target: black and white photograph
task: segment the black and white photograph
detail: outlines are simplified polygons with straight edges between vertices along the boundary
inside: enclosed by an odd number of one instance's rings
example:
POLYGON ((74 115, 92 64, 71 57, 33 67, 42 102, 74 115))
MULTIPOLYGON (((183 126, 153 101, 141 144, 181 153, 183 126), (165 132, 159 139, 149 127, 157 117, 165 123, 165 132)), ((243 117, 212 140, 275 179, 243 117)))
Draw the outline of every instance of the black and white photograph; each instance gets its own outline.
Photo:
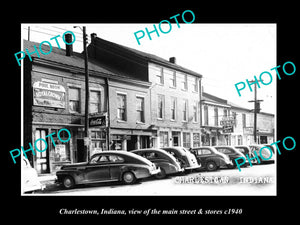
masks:
MULTIPOLYGON (((277 155, 276 140, 276 78, 276 52, 276 24, 200 24, 186 23, 178 24, 165 21, 159 25, 147 24, 21 24, 23 50, 14 56, 23 68, 24 101, 23 146, 27 150, 22 158, 22 194, 47 195, 142 195, 207 195, 211 196, 236 195, 276 195, 276 159, 277 155), (32 143, 32 149, 26 143, 32 143)), ((288 63, 285 68, 288 73, 293 73, 293 63, 288 63)), ((191 10, 182 15, 195 15, 191 10)), ((17 157, 18 150, 11 157, 17 157)))
POLYGON ((4 215, 11 219, 22 219, 24 223, 117 223, 152 222, 214 223, 215 219, 225 223, 243 222, 270 223, 279 219, 290 219, 297 215, 297 208, 293 202, 297 202, 297 188, 298 156, 296 143, 297 139, 297 68, 296 47, 297 29, 293 4, 286 2, 278 3, 276 10, 253 2, 234 5, 227 2, 223 6, 215 2, 210 8, 200 3, 198 7, 180 6, 173 2, 165 7, 151 3, 154 9, 149 8, 150 3, 140 2, 134 6, 117 4, 113 7, 89 2, 52 4, 45 7, 40 4, 37 11, 31 2, 21 7, 22 13, 14 12, 2 20, 4 25, 2 45, 5 49, 3 56, 2 108, 4 166, 2 184, 8 189, 1 193, 9 197, 4 202, 4 215))

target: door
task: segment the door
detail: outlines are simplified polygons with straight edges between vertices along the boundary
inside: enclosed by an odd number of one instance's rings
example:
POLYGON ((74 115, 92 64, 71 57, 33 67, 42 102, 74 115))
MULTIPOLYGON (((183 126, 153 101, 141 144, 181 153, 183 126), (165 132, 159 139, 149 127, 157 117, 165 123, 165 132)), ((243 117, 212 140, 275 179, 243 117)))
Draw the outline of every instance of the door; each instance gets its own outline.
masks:
MULTIPOLYGON (((35 147, 41 151, 43 152, 36 151, 36 169, 39 175, 40 174, 48 173, 50 172, 49 167, 49 153, 48 155, 49 149, 49 144, 48 145, 48 147, 47 147, 45 142, 41 140, 40 140, 36 142, 35 143, 35 147), (41 150, 45 150, 44 149, 46 148, 45 152, 41 150)), ((43 139, 47 141, 48 144, 49 142, 47 140, 46 135, 47 137, 47 130, 39 129, 38 128, 35 132, 35 141, 39 139, 43 139)))
POLYGON ((82 139, 77 139, 77 162, 85 162, 86 160, 86 156, 84 148, 84 140, 82 139))
POLYGON ((108 157, 104 155, 101 156, 97 155, 91 159, 89 163, 86 167, 85 170, 85 181, 88 182, 97 182, 110 180, 109 168, 110 164, 108 157))

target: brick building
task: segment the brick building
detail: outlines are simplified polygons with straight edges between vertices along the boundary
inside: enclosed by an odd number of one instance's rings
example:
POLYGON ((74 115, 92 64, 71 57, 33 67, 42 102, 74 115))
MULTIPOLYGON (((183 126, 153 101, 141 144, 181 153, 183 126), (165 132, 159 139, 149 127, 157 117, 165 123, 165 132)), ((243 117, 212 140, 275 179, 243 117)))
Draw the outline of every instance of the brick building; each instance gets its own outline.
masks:
MULTIPOLYGON (((24 140, 23 145, 25 149, 29 148, 28 143, 34 143, 36 139, 43 138, 48 142, 48 149, 41 153, 36 151, 36 155, 28 155, 32 164, 39 174, 44 173, 53 173, 64 164, 84 161, 95 152, 109 149, 126 149, 129 145, 132 149, 139 146, 148 147, 150 138, 154 134, 147 129, 151 126, 150 115, 148 90, 150 83, 122 75, 106 69, 89 58, 89 80, 90 98, 89 107, 91 122, 89 131, 90 143, 88 153, 84 149, 85 94, 84 55, 72 51, 72 46, 66 46, 66 50, 53 47, 51 54, 39 56, 32 54, 32 62, 26 57, 24 61, 24 91, 23 95, 24 109, 24 140), (56 146, 51 144, 50 138, 46 136, 63 128, 69 129, 72 138, 66 143, 60 142, 56 135, 52 136, 56 146), (106 116, 106 124, 99 126, 92 126, 92 119, 106 116)), ((39 43, 24 41, 22 47, 34 53, 34 45, 39 47, 39 43)), ((49 53, 49 46, 42 45, 42 50, 49 53)), ((43 142, 39 141, 37 145, 39 149, 44 149, 43 142)), ((64 139, 65 134, 61 131, 60 136, 64 139)))
MULTIPOLYGON (((148 141, 147 137, 144 142, 150 141, 149 145, 154 147, 169 146, 180 146, 191 147, 200 145, 200 87, 202 75, 178 65, 174 56, 168 60, 163 59, 157 56, 116 44, 97 37, 95 33, 90 36, 92 40, 88 48, 89 56, 106 68, 110 70, 141 81, 148 82, 151 84, 148 90, 149 101, 150 130, 152 130, 152 135, 148 141)), ((134 149, 127 146, 127 150, 134 149)))

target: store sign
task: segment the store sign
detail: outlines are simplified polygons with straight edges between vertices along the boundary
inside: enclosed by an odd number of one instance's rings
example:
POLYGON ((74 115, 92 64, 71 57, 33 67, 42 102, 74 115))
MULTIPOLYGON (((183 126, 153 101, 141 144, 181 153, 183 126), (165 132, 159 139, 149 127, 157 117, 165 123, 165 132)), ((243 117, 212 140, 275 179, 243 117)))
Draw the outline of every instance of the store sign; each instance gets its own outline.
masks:
POLYGON ((55 84, 38 81, 33 84, 33 104, 37 106, 51 107, 58 108, 65 108, 65 88, 61 85, 55 84))
POLYGON ((98 126, 105 127, 106 125, 106 116, 104 115, 100 116, 94 117, 89 118, 89 126, 91 127, 98 126))
POLYGON ((235 119, 233 117, 229 116, 224 118, 220 121, 220 125, 223 126, 231 126, 235 125, 235 119))
POLYGON ((233 133, 233 126, 223 126, 223 133, 233 133))

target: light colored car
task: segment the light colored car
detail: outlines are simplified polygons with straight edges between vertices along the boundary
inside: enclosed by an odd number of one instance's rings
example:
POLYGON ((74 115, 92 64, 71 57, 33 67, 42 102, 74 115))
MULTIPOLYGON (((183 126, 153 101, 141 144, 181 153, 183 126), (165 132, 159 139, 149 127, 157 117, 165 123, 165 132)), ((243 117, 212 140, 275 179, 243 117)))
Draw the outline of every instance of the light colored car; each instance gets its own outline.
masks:
POLYGON ((167 175, 176 173, 181 172, 184 170, 180 165, 179 161, 172 155, 165 151, 164 150, 151 148, 152 149, 140 149, 132 151, 130 151, 145 158, 152 162, 158 167, 160 168, 161 172, 155 175, 158 179, 161 179, 167 176, 167 175))
POLYGON ((31 167, 30 163, 23 155, 22 158, 22 164, 21 162, 22 170, 21 174, 22 188, 22 193, 33 192, 37 190, 43 190, 45 187, 45 185, 43 185, 39 182, 38 178, 37 171, 31 167))
POLYGON ((260 160, 260 163, 274 163, 275 161, 275 159, 274 150, 272 146, 270 148, 270 145, 259 145, 253 144, 254 145, 249 145, 250 148, 252 153, 256 152, 256 153, 260 160), (270 149, 271 149, 271 151, 266 148, 266 146, 270 149), (262 148, 264 149, 261 149, 262 148))
POLYGON ((122 181, 126 184, 132 184, 138 179, 149 177, 156 174, 160 172, 160 169, 156 167, 154 163, 140 156, 130 152, 124 151, 103 151, 92 156, 89 162, 71 164, 67 165, 61 167, 61 170, 57 171, 56 174, 57 178, 56 183, 62 184, 66 189, 72 188, 78 184, 83 184, 104 182, 117 181, 122 181))
POLYGON ((185 170, 191 170, 198 169, 202 166, 200 165, 199 165, 196 158, 194 154, 193 154, 187 149, 183 147, 163 147, 162 149, 166 151, 172 155, 176 158, 177 158, 181 165, 185 170))

